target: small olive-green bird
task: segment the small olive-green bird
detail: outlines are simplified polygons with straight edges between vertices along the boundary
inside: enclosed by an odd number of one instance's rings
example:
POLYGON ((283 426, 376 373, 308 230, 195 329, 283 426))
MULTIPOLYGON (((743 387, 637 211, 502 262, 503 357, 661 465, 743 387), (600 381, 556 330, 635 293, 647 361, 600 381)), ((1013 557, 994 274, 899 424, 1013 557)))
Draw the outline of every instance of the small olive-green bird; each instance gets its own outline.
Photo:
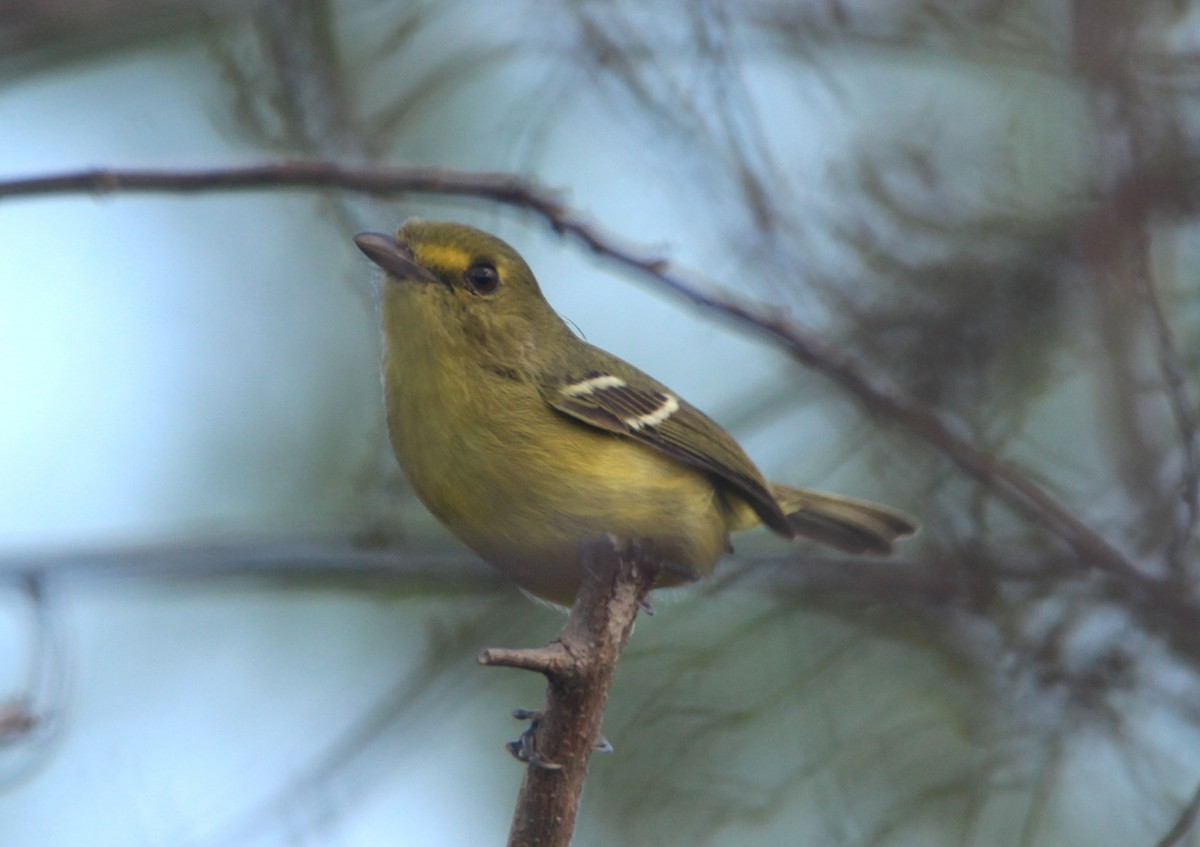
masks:
POLYGON ((421 500, 442 523, 484 559, 534 595, 569 606, 580 584, 577 560, 582 542, 609 534, 623 541, 647 541, 668 567, 659 586, 709 574, 720 557, 731 549, 728 534, 764 524, 787 539, 801 535, 852 553, 888 553, 897 538, 915 532, 915 523, 899 512, 870 502, 768 483, 742 449, 718 424, 637 368, 579 338, 549 305, 527 263, 505 241, 458 223, 409 220, 394 236, 366 232, 354 238, 358 248, 387 274, 382 293, 386 409, 391 443, 402 470, 421 500))

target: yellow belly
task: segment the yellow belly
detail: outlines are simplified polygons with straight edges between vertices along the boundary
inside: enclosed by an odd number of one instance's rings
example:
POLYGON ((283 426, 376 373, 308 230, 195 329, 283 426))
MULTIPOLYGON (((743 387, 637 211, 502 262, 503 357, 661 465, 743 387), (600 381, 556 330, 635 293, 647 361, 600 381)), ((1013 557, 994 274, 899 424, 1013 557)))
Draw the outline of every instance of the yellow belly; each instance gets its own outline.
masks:
MULTIPOLYGON (((482 369, 462 386, 439 385, 411 369, 413 356, 388 356, 385 362, 389 432, 398 461, 420 499, 443 524, 484 559, 536 595, 569 605, 579 585, 577 559, 581 542, 612 534, 622 541, 649 539, 674 572, 707 575, 725 550, 731 513, 725 498, 706 475, 638 442, 592 428, 558 413, 543 402, 535 386, 482 369), (402 360, 408 372, 393 372, 402 360)), ((682 581, 668 575, 663 584, 682 581)))
POLYGON ((577 558, 580 542, 611 534, 621 540, 650 539, 671 568, 683 573, 709 573, 726 546, 726 521, 717 490, 705 476, 633 441, 591 430, 544 407, 546 437, 534 440, 492 423, 486 434, 464 437, 400 416, 391 429, 393 444, 404 472, 425 505, 448 528, 489 563, 538 596, 569 605, 578 587, 577 558))

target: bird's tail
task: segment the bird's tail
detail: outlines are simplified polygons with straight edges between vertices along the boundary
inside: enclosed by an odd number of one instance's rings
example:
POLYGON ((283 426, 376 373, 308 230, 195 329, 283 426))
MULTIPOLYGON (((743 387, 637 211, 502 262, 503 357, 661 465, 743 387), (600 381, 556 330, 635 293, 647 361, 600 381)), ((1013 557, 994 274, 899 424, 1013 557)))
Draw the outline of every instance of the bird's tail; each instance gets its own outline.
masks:
MULTIPOLYGON (((850 553, 886 554, 892 552, 894 541, 917 531, 917 523, 899 511, 867 501, 826 493, 771 483, 771 490, 796 535, 803 536, 850 553)), ((744 512, 740 511, 737 529, 748 529, 760 522, 748 508, 744 512)))

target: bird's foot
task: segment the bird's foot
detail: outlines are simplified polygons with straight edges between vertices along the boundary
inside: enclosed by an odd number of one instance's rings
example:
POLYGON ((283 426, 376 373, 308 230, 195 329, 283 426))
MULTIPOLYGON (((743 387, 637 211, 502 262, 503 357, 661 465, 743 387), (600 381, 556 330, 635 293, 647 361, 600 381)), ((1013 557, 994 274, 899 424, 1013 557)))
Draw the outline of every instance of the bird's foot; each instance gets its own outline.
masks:
POLYGON ((506 744, 506 748, 510 754, 520 762, 546 770, 555 771, 561 770, 562 766, 543 757, 536 748, 536 732, 542 716, 541 711, 516 708, 511 713, 516 720, 529 720, 529 726, 517 739, 506 744))
MULTIPOLYGON (((514 758, 526 764, 546 770, 557 771, 562 769, 562 765, 548 760, 536 748, 536 732, 542 716, 542 711, 520 708, 514 708, 512 714, 516 720, 525 720, 530 722, 528 728, 515 740, 506 744, 506 748, 514 758)), ((603 735, 599 733, 593 745, 593 749, 602 752, 612 752, 614 748, 603 735)))

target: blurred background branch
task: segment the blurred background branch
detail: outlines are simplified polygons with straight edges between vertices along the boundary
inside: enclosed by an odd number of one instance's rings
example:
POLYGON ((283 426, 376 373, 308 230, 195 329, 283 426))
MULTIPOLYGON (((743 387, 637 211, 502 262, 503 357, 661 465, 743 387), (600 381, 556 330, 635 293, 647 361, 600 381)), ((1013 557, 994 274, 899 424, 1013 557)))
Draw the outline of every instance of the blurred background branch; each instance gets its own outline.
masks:
MULTIPOLYGON (((1015 468, 1008 466, 961 437, 925 405, 908 397, 878 373, 864 367, 838 346, 792 321, 772 316, 768 305, 750 300, 736 300, 693 272, 675 269, 665 258, 650 258, 644 248, 632 250, 554 199, 555 195, 513 174, 473 174, 435 169, 354 169, 330 162, 310 161, 196 172, 147 172, 113 169, 0 180, 0 198, 84 191, 95 194, 154 191, 184 193, 272 188, 336 188, 380 196, 426 193, 476 197, 526 209, 544 217, 555 231, 574 236, 593 252, 643 276, 692 303, 767 337, 805 364, 828 376, 872 410, 929 442, 989 490, 1078 550, 1085 563, 1099 567, 1151 591, 1157 589, 1127 559, 1015 468)), ((1171 383, 1177 411, 1187 404, 1180 383, 1171 383)))
POLYGON ((500 843, 518 773, 503 757, 507 707, 536 695, 469 669, 483 643, 542 643, 559 625, 438 535, 397 478, 383 443, 371 294, 345 236, 412 216, 460 218, 498 232, 529 256, 552 301, 594 340, 654 374, 729 425, 773 477, 861 494, 907 508, 926 528, 897 561, 853 561, 749 537, 714 579, 643 622, 628 648, 605 730, 619 751, 595 767, 578 844, 1196 844, 1194 786, 1200 773, 1197 387, 1200 359, 1197 111, 1200 9, 1180 0, 809 2, 315 2, 174 5, 128 0, 103 4, 0 3, 0 123, 10 128, 0 214, 7 418, 0 513, 0 778, 0 841, 74 844, 64 807, 96 843, 500 843), (128 830, 106 821, 133 797, 144 812, 128 830), (595 259, 649 286, 628 289, 593 269, 595 259), (228 162, 227 167, 181 172, 180 161, 228 162), (137 189, 138 203, 95 200, 137 189), (706 312, 740 332, 715 334, 706 312))

